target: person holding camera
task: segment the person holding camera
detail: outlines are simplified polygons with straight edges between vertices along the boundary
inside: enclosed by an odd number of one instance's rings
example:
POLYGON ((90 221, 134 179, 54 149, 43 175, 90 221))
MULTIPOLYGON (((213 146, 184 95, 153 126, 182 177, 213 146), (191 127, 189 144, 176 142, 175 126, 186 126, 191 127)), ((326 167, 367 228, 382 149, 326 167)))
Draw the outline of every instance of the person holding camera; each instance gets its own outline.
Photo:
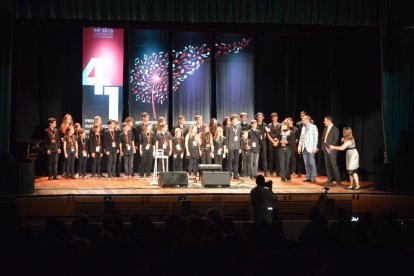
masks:
POLYGON ((265 177, 259 174, 256 178, 256 182, 257 186, 251 190, 250 195, 250 199, 252 207, 253 213, 253 220, 254 224, 258 224, 263 221, 271 223, 273 218, 274 209, 276 208, 277 197, 272 191, 272 181, 265 182, 265 177))

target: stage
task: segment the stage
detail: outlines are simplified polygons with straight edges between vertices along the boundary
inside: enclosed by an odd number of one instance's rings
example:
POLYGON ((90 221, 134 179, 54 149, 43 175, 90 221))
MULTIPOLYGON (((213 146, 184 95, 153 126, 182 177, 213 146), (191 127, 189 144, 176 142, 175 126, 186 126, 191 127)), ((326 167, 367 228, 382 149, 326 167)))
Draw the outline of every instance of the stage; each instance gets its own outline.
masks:
MULTIPOLYGON (((157 185, 151 185, 151 178, 116 178, 112 179, 104 178, 96 178, 70 179, 48 180, 46 176, 35 179, 35 190, 32 196, 63 195, 163 195, 190 194, 194 195, 219 194, 223 195, 230 194, 249 194, 251 189, 257 186, 253 180, 241 181, 232 180, 229 188, 204 188, 198 178, 196 184, 193 178, 189 179, 189 183, 188 187, 172 188, 163 188, 157 185)), ((323 187, 329 187, 329 194, 349 194, 360 193, 379 194, 383 192, 374 189, 374 183, 365 181, 361 183, 361 188, 358 190, 348 190, 349 182, 344 182, 340 185, 323 185, 327 177, 319 177, 316 183, 306 183, 302 181, 306 178, 293 177, 291 182, 281 182, 279 177, 266 177, 266 181, 273 180, 273 192, 280 195, 287 194, 319 194, 324 192, 323 187)))
MULTIPOLYGON (((90 178, 80 179, 72 179, 48 180, 45 176, 35 179, 35 189, 33 193, 16 195, 15 200, 19 215, 26 223, 34 223, 43 222, 46 217, 56 216, 71 221, 75 216, 86 215, 98 221, 108 212, 108 206, 112 206, 116 213, 126 218, 135 214, 150 216, 155 221, 162 221, 170 214, 184 215, 182 203, 183 199, 191 202, 191 214, 203 216, 206 210, 212 207, 219 207, 225 216, 229 216, 238 221, 251 221, 250 190, 257 185, 251 180, 242 183, 238 181, 231 181, 231 186, 227 188, 203 188, 200 182, 196 183, 190 178, 188 188, 163 188, 151 184, 151 178, 142 179, 138 178, 94 179, 90 178)), ((339 186, 331 185, 327 194, 323 198, 326 177, 319 177, 316 183, 303 183, 304 177, 294 177, 291 182, 281 182, 279 177, 266 177, 266 181, 273 180, 273 191, 277 197, 277 205, 280 217, 285 220, 295 221, 308 219, 310 210, 317 205, 322 210, 329 211, 329 219, 335 219, 336 208, 345 209, 349 214, 369 212, 378 213, 386 213, 392 210, 396 210, 406 217, 414 216, 414 196, 376 190, 372 182, 362 181, 360 190, 352 190, 346 189, 350 183, 345 181, 339 186), (332 207, 332 201, 326 206, 326 198, 335 200, 332 207)))

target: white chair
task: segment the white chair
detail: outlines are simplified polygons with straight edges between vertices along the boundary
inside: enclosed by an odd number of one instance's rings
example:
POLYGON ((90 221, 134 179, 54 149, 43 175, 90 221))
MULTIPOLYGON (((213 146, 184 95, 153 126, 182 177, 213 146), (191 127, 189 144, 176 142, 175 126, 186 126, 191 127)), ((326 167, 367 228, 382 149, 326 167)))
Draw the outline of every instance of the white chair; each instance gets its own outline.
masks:
POLYGON ((162 149, 158 149, 155 154, 155 162, 154 167, 153 178, 151 184, 154 185, 158 185, 158 163, 158 159, 161 159, 162 165, 162 171, 167 172, 168 172, 168 166, 169 168, 168 161, 169 157, 168 155, 164 155, 164 150, 162 149), (165 159, 166 161, 166 162, 164 161, 165 159))

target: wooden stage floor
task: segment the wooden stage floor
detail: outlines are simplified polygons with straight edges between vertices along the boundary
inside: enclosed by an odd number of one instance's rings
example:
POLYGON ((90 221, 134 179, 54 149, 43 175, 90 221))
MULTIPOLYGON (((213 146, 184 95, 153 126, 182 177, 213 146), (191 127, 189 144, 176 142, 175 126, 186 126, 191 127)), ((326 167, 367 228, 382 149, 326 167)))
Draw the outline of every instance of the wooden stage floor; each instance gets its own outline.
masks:
MULTIPOLYGON (((189 194, 196 195, 223 194, 234 195, 249 194, 251 189, 256 186, 254 181, 231 181, 231 186, 227 188, 205 188, 199 183, 194 183, 193 179, 190 179, 188 187, 174 188, 162 188, 157 185, 151 185, 151 178, 132 178, 128 179, 124 178, 106 179, 108 178, 98 179, 94 178, 49 180, 45 177, 40 177, 35 180, 35 192, 29 195, 34 196, 78 195, 175 195, 184 195, 189 194)), ((293 177, 291 182, 281 182, 279 177, 267 177, 266 180, 273 180, 273 193, 280 194, 319 194, 324 192, 323 187, 327 177, 319 177, 316 183, 306 183, 302 181, 306 178, 293 177)), ((343 182, 338 186, 330 186, 329 194, 382 194, 382 191, 375 190, 373 182, 362 182, 360 190, 348 190, 349 182, 343 182)))

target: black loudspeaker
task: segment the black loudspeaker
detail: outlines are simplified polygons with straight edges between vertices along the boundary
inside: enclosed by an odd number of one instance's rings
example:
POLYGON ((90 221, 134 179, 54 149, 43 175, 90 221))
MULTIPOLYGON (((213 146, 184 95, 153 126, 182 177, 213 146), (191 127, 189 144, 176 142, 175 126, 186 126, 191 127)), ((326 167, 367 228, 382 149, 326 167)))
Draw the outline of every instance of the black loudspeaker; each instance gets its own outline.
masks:
POLYGON ((207 171, 203 173, 202 181, 202 185, 207 188, 224 187, 230 187, 230 176, 229 172, 207 172, 207 171))
POLYGON ((187 172, 183 171, 174 171, 170 172, 160 172, 158 182, 161 188, 162 187, 187 187, 188 185, 188 181, 187 172))
POLYGON ((33 163, 18 163, 17 166, 17 192, 21 194, 28 193, 33 193, 34 191, 34 177, 35 173, 34 172, 35 168, 33 163))
POLYGON ((378 163, 374 165, 374 173, 375 189, 389 191, 394 189, 393 180, 394 182, 394 168, 392 164, 378 163))

